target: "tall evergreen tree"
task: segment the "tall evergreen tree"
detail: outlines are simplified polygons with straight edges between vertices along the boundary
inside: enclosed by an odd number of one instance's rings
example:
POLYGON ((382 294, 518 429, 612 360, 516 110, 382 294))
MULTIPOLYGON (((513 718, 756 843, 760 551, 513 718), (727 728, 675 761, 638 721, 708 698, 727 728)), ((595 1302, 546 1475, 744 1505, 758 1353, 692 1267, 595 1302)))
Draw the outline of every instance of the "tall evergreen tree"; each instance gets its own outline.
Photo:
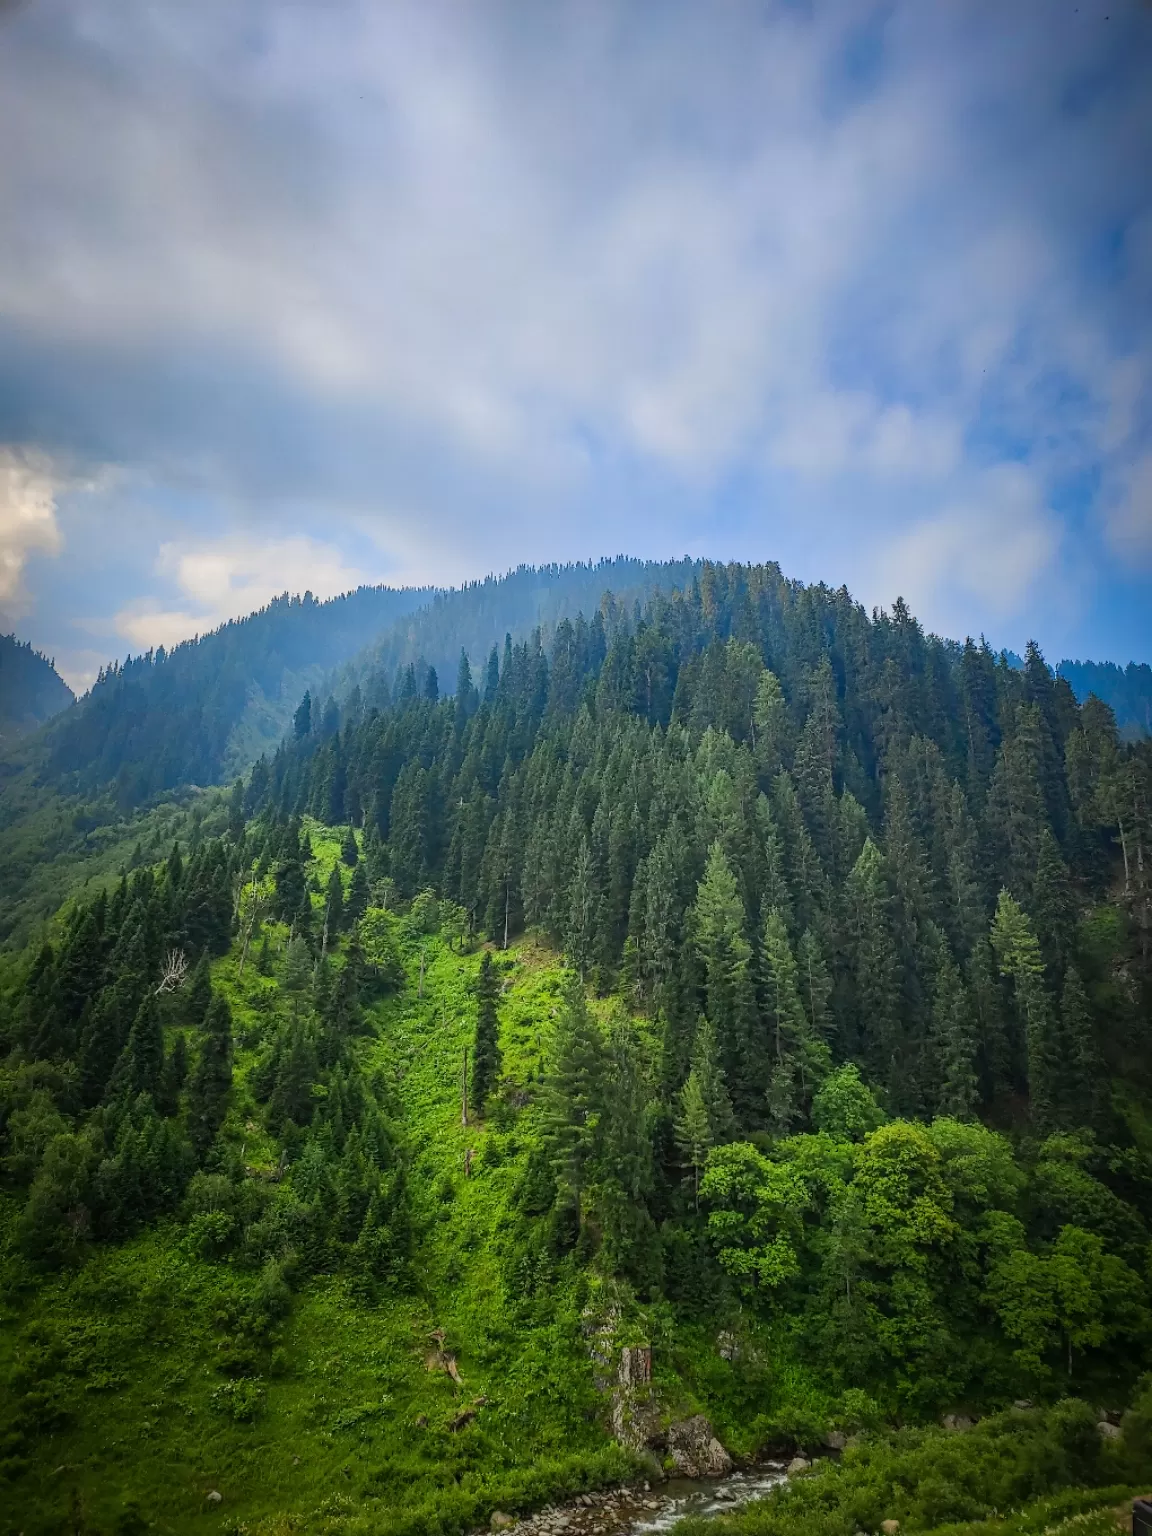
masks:
POLYGON ((499 1077, 502 1061, 500 1046, 497 1006, 500 988, 500 982, 489 951, 484 951, 476 983, 477 1012, 472 1055, 472 1101, 477 1112, 481 1112, 499 1077))
POLYGON ((223 1122, 232 1081, 233 1040, 231 1011, 225 996, 216 994, 205 1016, 199 1054, 188 1084, 188 1128, 190 1137, 198 1155, 203 1159, 223 1122))

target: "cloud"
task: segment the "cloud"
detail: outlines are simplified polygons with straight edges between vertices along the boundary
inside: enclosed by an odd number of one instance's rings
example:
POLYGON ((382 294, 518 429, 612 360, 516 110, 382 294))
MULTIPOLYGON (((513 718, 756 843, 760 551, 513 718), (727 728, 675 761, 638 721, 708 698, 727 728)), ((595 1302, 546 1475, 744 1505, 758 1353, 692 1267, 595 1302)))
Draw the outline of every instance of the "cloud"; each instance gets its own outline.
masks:
MULTIPOLYGON (((1085 1, 1065 14, 1038 0, 1010 8, 898 0, 653 8, 572 0, 529 22, 516 0, 442 6, 345 0, 326 8, 252 0, 161 8, 142 0, 46 0, 6 20, 0 85, 0 441, 39 441, 49 453, 128 465, 163 498, 175 492, 281 539, 286 500, 302 533, 350 555, 373 520, 392 569, 449 580, 530 559, 688 547, 782 556, 815 576, 875 570, 875 548, 928 574, 967 525, 974 546, 988 535, 986 492, 1025 476, 1037 499, 1008 567, 1039 574, 1008 584, 964 554, 957 596, 985 594, 997 613, 1043 614, 1065 549, 1103 580, 1142 542, 1139 504, 1108 491, 1146 452, 1152 406, 1152 168, 1152 14, 1085 1), (734 536, 755 525, 777 542, 754 551, 734 536)), ((109 602, 140 635, 173 634, 221 606, 189 596, 175 565, 150 562, 140 563, 171 601, 127 571, 109 602)), ((192 549, 179 525, 157 539, 192 549)))
POLYGON ((985 626, 995 632, 1026 609, 1034 587, 1052 572, 1060 544, 1060 523, 1044 505, 1040 485, 1021 466, 1001 466, 978 477, 967 498, 912 526, 886 546, 868 582, 886 605, 899 595, 937 632, 959 637, 985 626))
POLYGON ((24 570, 30 554, 38 550, 55 556, 62 547, 62 539, 56 516, 56 495, 63 481, 49 458, 41 453, 0 446, 0 602, 8 613, 18 614, 26 607, 27 597, 23 585, 24 570))
POLYGON ((309 591, 319 599, 343 593, 371 579, 365 572, 348 564, 336 547, 303 535, 267 540, 234 534, 222 540, 192 545, 169 543, 162 546, 156 572, 176 589, 186 606, 165 607, 153 600, 130 605, 116 615, 116 630, 140 648, 168 647, 212 628, 229 619, 250 613, 286 591, 296 595, 309 591))
POLYGON ((1119 556, 1142 567, 1152 566, 1152 451, 1144 454, 1133 463, 1122 468, 1115 477, 1106 509, 1106 529, 1109 540, 1119 556))

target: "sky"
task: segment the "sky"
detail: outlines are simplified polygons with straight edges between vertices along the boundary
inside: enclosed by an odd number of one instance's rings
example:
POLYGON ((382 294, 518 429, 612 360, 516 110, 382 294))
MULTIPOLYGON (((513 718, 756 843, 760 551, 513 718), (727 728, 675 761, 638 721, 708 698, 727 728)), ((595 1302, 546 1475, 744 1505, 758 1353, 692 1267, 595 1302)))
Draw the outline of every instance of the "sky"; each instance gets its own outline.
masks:
POLYGON ((1152 6, 1144 0, 769 0, 408 3, 388 0, 0 0, 0 625, 38 644, 81 689, 105 660, 200 632, 285 590, 330 595, 363 582, 451 584, 523 563, 628 554, 778 561, 788 575, 846 586, 871 608, 903 595, 930 630, 1063 657, 1152 660, 1152 6))

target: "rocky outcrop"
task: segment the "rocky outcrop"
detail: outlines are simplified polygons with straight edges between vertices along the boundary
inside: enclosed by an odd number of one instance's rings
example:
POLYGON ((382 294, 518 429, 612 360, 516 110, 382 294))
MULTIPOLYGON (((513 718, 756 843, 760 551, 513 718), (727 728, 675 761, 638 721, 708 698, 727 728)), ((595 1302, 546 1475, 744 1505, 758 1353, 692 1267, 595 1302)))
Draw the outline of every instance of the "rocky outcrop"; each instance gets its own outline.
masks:
POLYGON ((653 1395, 651 1384, 651 1349, 648 1345, 624 1346, 620 1352, 611 1399, 611 1431, 620 1444, 635 1452, 641 1452, 661 1443, 659 1407, 653 1395))
POLYGON ((699 1414, 687 1419, 670 1424, 666 1436, 667 1451, 680 1475, 691 1478, 720 1477, 727 1475, 733 1468, 732 1459, 716 1437, 709 1421, 704 1415, 699 1414))

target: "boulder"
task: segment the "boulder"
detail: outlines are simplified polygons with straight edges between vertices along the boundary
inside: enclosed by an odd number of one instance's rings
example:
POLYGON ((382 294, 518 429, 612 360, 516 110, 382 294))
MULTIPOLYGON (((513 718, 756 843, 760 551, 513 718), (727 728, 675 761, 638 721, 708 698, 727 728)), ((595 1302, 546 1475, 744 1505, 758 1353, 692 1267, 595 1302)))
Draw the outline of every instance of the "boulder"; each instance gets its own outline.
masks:
POLYGON ((789 1476, 806 1471, 810 1468, 811 1464, 810 1460, 802 1455, 796 1455, 789 1463, 786 1469, 789 1476))
POLYGON ((824 1437, 824 1444, 826 1448, 835 1451, 843 1451, 848 1443, 848 1436, 844 1431, 830 1430, 824 1437))
POLYGON ((1106 1439, 1115 1440, 1122 1438, 1122 1430, 1116 1425, 1103 1418, 1098 1422, 1097 1427, 1098 1431, 1102 1438, 1106 1439))
POLYGON ((715 1436, 709 1421, 704 1415, 698 1414, 688 1419, 676 1422, 669 1426, 666 1439, 668 1451, 678 1472, 688 1478, 719 1477, 727 1475, 733 1468, 732 1459, 715 1436))
POLYGON ((494 1510, 490 1518, 490 1528, 495 1531, 509 1529, 517 1523, 515 1517, 502 1510, 494 1510))
POLYGON ((215 1490, 208 1490, 205 1495, 205 1502, 210 1505, 216 1506, 222 1503, 223 1497, 219 1491, 215 1490))
POLYGON ((943 1417, 943 1427, 949 1432, 966 1432, 973 1427, 974 1421, 971 1417, 961 1414, 948 1414, 943 1417))
POLYGON ((880 1529, 884 1536, 898 1536, 900 1529, 900 1524, 899 1520, 893 1519, 888 1519, 881 1522, 880 1529))

